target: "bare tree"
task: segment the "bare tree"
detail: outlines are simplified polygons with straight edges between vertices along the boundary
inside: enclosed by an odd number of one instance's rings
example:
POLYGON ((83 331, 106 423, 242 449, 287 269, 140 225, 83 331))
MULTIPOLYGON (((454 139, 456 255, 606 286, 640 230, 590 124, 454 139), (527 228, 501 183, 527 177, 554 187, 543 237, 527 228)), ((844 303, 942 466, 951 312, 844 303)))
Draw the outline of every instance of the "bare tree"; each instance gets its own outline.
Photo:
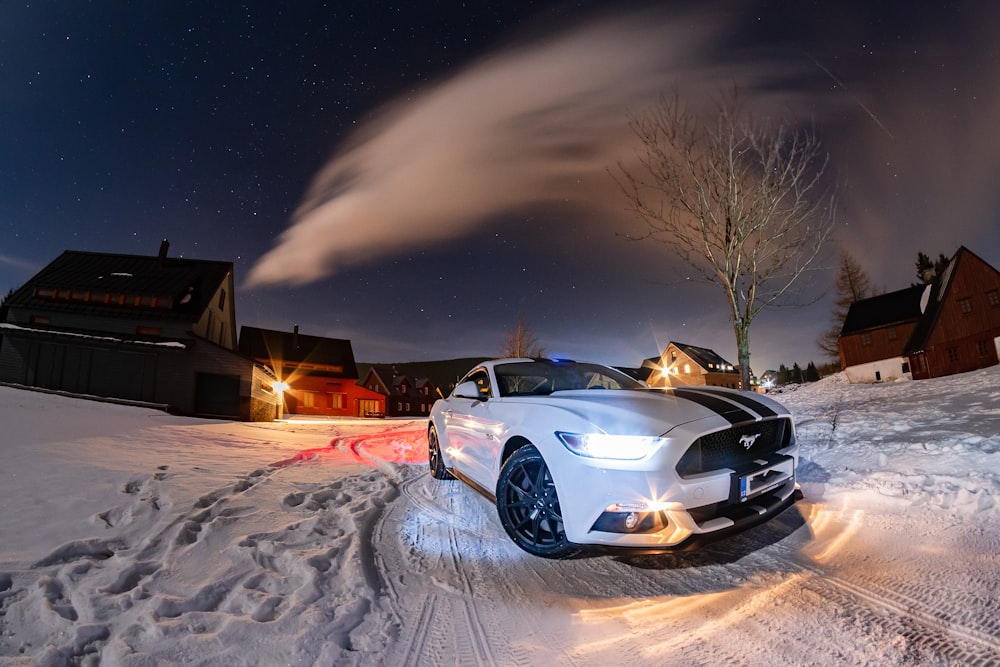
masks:
POLYGON ((875 291, 868 276, 861 266, 847 252, 842 250, 839 255, 838 266, 838 272, 835 288, 834 310, 832 314, 830 327, 818 338, 817 343, 821 350, 828 355, 830 359, 840 360, 839 343, 839 338, 845 320, 852 303, 875 295, 875 291))
POLYGON ((538 343, 537 338, 528 326, 522 313, 518 318, 515 327, 506 333, 503 344, 499 352, 499 358, 537 358, 545 356, 545 350, 538 343))
POLYGON ((791 288, 815 260, 833 228, 835 198, 822 183, 828 160, 814 131, 795 129, 786 122, 758 122, 745 110, 735 92, 719 100, 711 113, 698 116, 681 103, 677 93, 647 112, 630 117, 630 126, 642 144, 637 168, 619 163, 615 176, 633 211, 650 226, 646 237, 659 240, 710 283, 718 284, 725 292, 736 339, 743 389, 750 386, 749 328, 754 318, 766 307, 793 302, 791 288))

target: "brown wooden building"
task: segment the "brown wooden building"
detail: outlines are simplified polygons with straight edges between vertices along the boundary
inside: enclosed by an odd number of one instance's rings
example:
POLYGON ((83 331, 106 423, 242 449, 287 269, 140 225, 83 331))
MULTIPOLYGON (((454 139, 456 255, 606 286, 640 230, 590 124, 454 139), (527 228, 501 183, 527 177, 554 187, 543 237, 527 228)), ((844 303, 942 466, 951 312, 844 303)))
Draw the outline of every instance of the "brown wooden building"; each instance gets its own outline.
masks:
POLYGON ((645 360, 643 366, 652 368, 646 383, 653 387, 698 385, 705 386, 717 386, 739 389, 741 382, 739 369, 712 350, 683 343, 670 342, 660 357, 655 357, 645 360))
POLYGON ((431 408, 440 395, 432 381, 426 377, 413 377, 398 373, 396 367, 389 365, 373 365, 359 384, 372 391, 385 396, 385 416, 400 417, 429 417, 431 408))
POLYGON ((963 246, 951 259, 947 267, 930 284, 917 286, 853 303, 849 311, 840 338, 841 363, 852 382, 888 381, 904 377, 919 379, 944 376, 978 369, 997 364, 1000 357, 1000 272, 963 246))
POLYGON ((169 244, 163 240, 157 256, 65 251, 7 299, 6 315, 0 325, 0 382, 106 399, 156 405, 184 414, 241 419, 269 420, 276 416, 277 398, 270 386, 275 379, 268 368, 259 366, 236 351, 233 263, 168 257, 169 244))

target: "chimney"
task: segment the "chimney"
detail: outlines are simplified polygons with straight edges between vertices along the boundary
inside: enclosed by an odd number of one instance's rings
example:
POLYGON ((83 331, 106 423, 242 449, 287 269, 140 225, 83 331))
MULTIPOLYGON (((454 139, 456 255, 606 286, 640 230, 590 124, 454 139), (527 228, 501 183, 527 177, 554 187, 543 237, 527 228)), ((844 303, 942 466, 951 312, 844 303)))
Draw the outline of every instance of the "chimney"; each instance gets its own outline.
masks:
POLYGON ((161 242, 158 254, 158 259, 161 264, 166 257, 170 245, 168 239, 163 239, 161 242))
POLYGON ((293 336, 292 345, 293 349, 298 349, 298 341, 299 325, 295 324, 293 328, 293 336))

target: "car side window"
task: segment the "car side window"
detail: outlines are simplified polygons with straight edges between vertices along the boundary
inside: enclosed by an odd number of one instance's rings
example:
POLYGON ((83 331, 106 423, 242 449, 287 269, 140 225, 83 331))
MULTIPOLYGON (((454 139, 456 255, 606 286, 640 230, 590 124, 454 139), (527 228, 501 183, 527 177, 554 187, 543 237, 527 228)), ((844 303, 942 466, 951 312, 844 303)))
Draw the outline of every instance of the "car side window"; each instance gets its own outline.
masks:
POLYGON ((492 393, 488 373, 483 369, 479 369, 472 373, 467 377, 466 381, 474 381, 479 389, 480 396, 483 398, 492 398, 492 393))

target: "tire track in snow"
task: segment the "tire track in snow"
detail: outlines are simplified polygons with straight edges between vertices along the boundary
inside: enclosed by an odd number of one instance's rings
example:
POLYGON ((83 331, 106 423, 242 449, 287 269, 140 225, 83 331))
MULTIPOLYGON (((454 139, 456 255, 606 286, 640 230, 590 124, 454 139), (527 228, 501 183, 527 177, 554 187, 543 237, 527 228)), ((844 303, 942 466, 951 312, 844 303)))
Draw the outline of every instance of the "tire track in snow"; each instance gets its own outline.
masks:
MULTIPOLYGON (((458 664, 491 665, 510 664, 509 656, 496 656, 478 609, 472 597, 473 588, 464 564, 461 560, 454 522, 456 516, 445 512, 415 489, 428 474, 424 471, 411 471, 411 476, 399 483, 400 498, 408 502, 397 502, 381 518, 373 534, 378 556, 376 562, 394 614, 404 631, 393 657, 386 664, 419 665, 453 660, 458 664), (446 531, 433 569, 460 585, 454 587, 435 576, 425 559, 411 550, 407 556, 400 538, 405 520, 397 515, 412 511, 413 506, 429 516, 446 531), (397 574, 413 570, 417 579, 430 579, 429 585, 441 591, 420 596, 419 609, 413 609, 407 585, 410 575, 397 574), (418 617, 418 622, 407 631, 404 618, 418 617)), ((424 532, 416 541, 433 539, 424 532)))

